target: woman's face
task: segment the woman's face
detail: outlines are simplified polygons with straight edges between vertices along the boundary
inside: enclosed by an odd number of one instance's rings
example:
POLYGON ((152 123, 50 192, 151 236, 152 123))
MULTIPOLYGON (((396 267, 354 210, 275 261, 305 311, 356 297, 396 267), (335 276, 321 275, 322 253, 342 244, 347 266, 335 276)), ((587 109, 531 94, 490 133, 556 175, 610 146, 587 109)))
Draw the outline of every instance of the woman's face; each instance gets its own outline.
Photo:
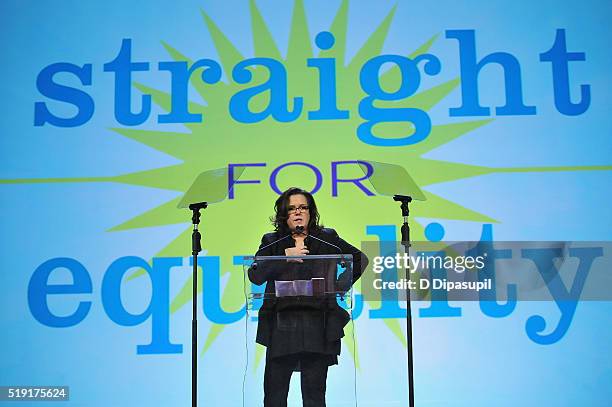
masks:
POLYGON ((292 231, 298 226, 303 226, 305 231, 307 231, 310 218, 310 216, 307 198, 301 194, 294 194, 289 197, 288 214, 287 224, 292 231))

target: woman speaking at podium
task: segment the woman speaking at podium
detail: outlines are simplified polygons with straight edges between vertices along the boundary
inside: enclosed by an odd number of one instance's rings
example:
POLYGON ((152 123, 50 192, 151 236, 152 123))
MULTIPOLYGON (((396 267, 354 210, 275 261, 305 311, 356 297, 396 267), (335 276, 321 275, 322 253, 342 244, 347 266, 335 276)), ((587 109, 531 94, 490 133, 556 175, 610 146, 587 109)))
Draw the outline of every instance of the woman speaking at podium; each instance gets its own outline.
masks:
MULTIPOLYGON (((298 266, 297 261, 293 264, 285 262, 283 267, 260 264, 248 270, 249 281, 257 285, 266 284, 264 302, 259 312, 256 342, 267 347, 264 377, 264 407, 286 407, 291 375, 295 371, 301 372, 301 388, 304 407, 324 407, 328 366, 337 364, 341 346, 340 340, 344 335, 343 329, 350 319, 349 313, 337 304, 335 296, 303 298, 293 297, 275 298, 275 281, 289 280, 291 266, 298 266)), ((345 282, 345 291, 359 278, 368 261, 361 251, 340 238, 334 229, 326 228, 319 224, 319 214, 312 194, 302 189, 294 187, 283 192, 275 203, 275 214, 271 219, 276 231, 263 236, 257 256, 301 256, 319 254, 351 254, 353 259, 352 275, 348 272, 349 280, 345 282)))

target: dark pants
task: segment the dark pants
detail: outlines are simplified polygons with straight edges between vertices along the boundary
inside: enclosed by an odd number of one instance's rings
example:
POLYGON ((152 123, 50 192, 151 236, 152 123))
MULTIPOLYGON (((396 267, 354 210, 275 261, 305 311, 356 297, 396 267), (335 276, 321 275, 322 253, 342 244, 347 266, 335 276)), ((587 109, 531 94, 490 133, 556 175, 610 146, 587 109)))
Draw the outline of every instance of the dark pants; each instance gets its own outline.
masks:
POLYGON ((302 353, 267 359, 264 374, 264 407, 286 407, 291 376, 296 366, 299 366, 301 371, 301 389, 302 393, 303 407, 325 407, 325 400, 326 382, 329 360, 328 355, 302 353))

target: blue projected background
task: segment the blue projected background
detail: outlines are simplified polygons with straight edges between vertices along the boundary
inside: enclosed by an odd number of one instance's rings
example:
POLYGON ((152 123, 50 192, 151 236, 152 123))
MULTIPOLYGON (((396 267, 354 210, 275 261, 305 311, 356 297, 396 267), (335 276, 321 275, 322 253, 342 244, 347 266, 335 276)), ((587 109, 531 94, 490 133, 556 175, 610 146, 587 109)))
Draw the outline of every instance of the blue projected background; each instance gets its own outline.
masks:
MULTIPOLYGON (((574 241, 612 240, 611 183, 611 7, 609 1, 562 2, 546 1, 287 1, 83 2, 27 2, 11 0, 2 2, 2 63, 4 120, 0 121, 0 208, 2 216, 0 291, 2 320, 0 385, 69 385, 71 406, 187 405, 190 401, 190 335, 191 317, 190 212, 175 207, 199 172, 224 167, 245 170, 228 199, 203 211, 203 282, 199 299, 200 406, 242 406, 260 405, 265 349, 254 345, 255 321, 245 313, 241 256, 253 254, 266 231, 278 192, 296 184, 313 191, 324 223, 352 244, 399 239, 399 208, 391 199, 376 195, 357 164, 364 159, 404 166, 428 198, 411 206, 411 228, 415 241, 438 228, 445 240, 574 241)), ((611 303, 581 302, 567 309, 552 302, 517 302, 504 311, 475 302, 431 304, 423 301, 413 306, 416 402, 417 406, 609 406, 612 400, 611 303)), ((364 302, 357 285, 352 325, 347 327, 339 365, 330 368, 327 397, 330 406, 407 406, 405 311, 403 304, 364 302)), ((299 379, 293 378, 289 405, 300 405, 299 379)))

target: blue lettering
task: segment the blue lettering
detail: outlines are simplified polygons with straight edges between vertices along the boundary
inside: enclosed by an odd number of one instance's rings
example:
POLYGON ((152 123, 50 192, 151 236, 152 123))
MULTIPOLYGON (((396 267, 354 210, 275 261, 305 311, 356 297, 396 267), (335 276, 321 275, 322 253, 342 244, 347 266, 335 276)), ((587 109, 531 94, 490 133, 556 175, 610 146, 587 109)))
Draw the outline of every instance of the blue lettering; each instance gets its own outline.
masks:
POLYGON ((188 86, 191 75, 198 69, 204 68, 201 73, 201 78, 203 82, 210 84, 215 84, 221 79, 222 73, 221 67, 216 61, 208 59, 200 59, 189 67, 187 63, 183 61, 161 62, 158 64, 159 70, 168 70, 171 74, 171 108, 169 114, 160 114, 158 117, 159 123, 193 123, 202 121, 202 115, 198 114, 190 113, 188 109, 188 86))
POLYGON ((90 95, 80 90, 54 82, 53 78, 56 73, 63 72, 74 74, 80 81, 84 85, 89 87, 92 83, 92 64, 86 64, 81 67, 68 63, 55 63, 46 67, 39 73, 36 83, 38 91, 43 95, 55 100, 65 102, 73 105, 77 108, 77 112, 73 117, 65 118, 59 117, 50 112, 45 102, 36 102, 34 108, 34 126, 42 126, 46 123, 60 127, 75 127, 83 124, 90 120, 94 112, 94 101, 90 95))
POLYGON ((338 196, 338 183, 342 182, 353 183, 360 189, 364 192, 366 196, 374 196, 375 194, 371 191, 361 182, 369 178, 373 174, 374 170, 372 166, 369 162, 357 160, 352 160, 348 161, 332 161, 331 166, 332 195, 334 197, 338 196), (338 169, 337 167, 342 164, 359 164, 364 165, 367 169, 367 173, 363 177, 342 179, 338 178, 338 169))
POLYGON ((290 122, 295 120, 300 116, 302 109, 303 101, 301 97, 293 97, 294 111, 288 111, 287 100, 287 74, 284 65, 279 61, 269 58, 253 58, 242 61, 233 68, 232 74, 234 81, 240 84, 245 84, 251 81, 253 74, 247 69, 250 67, 255 67, 259 66, 267 68, 270 74, 268 80, 262 84, 243 90, 237 92, 230 98, 229 108, 231 116, 236 120, 243 123, 256 123, 262 121, 271 115, 276 121, 283 122, 290 122), (267 107, 259 112, 252 112, 249 108, 249 102, 255 97, 265 92, 270 92, 265 96, 268 103, 267 107))
POLYGON ((30 280, 28 287, 28 303, 30 311, 35 319, 46 326, 55 327, 69 327, 80 323, 87 315, 91 307, 91 301, 80 301, 75 312, 67 316, 59 316, 55 315, 49 310, 47 300, 47 295, 68 294, 92 294, 92 282, 89 274, 83 265, 79 262, 70 258, 55 258, 47 261, 40 265, 34 272, 30 280), (52 272, 60 267, 68 270, 71 274, 73 282, 72 284, 48 284, 48 279, 52 272))
MULTIPOLYGON (((241 163, 233 164, 229 163, 228 166, 228 199, 234 199, 235 195, 234 186, 237 184, 258 184, 262 182, 259 180, 240 180, 235 178, 235 167, 265 167, 267 163, 241 163)), ((239 170, 241 175, 243 170, 239 170)))
MULTIPOLYGON (((419 316, 424 318, 433 317, 460 317, 462 314, 462 309, 459 307, 453 307, 448 304, 448 291, 441 289, 430 289, 431 300, 430 307, 419 309, 419 316)), ((448 276, 446 270, 442 267, 430 267, 430 283, 434 279, 444 279, 448 276)), ((446 252, 442 251, 435 252, 418 252, 417 255, 424 257, 431 256, 444 258, 446 252)))
POLYGON ((478 75, 484 66, 491 63, 495 63, 503 67, 506 98, 506 105, 496 108, 496 115, 536 115, 536 106, 525 106, 523 103, 521 74, 519 61, 512 54, 501 52, 492 53, 477 62, 474 30, 446 30, 446 38, 458 39, 459 45, 462 99, 462 107, 449 109, 450 116, 490 116, 490 108, 480 106, 478 91, 478 75))
POLYGON ((115 260, 108 268, 102 282, 102 304, 109 318, 116 323, 123 326, 133 326, 138 325, 151 318, 152 322, 152 336, 150 344, 137 346, 137 354, 163 354, 182 353, 182 345, 170 343, 169 334, 169 273, 171 268, 182 265, 182 258, 154 258, 151 267, 142 257, 128 256, 115 260), (142 268, 147 272, 151 280, 152 293, 149 305, 145 311, 138 315, 128 312, 122 304, 121 295, 121 286, 123 277, 131 268, 142 268))
POLYGON ((366 121, 357 127, 357 136, 364 143, 377 146, 402 146, 414 144, 423 141, 431 132, 431 121, 427 113, 422 110, 414 108, 385 108, 375 107, 374 103, 378 100, 387 101, 395 101, 407 98, 416 92, 420 84, 420 73, 417 65, 419 61, 423 60, 427 61, 423 70, 430 75, 437 75, 440 71, 440 62, 437 57, 427 54, 422 54, 414 60, 398 55, 382 55, 371 59, 365 63, 360 72, 360 83, 363 90, 368 96, 364 97, 359 104, 359 114, 366 121), (373 134, 373 127, 377 124, 387 122, 410 122, 414 128, 414 132, 407 136, 399 138, 382 138, 373 134), (402 78, 399 88, 394 92, 388 92, 381 87, 379 75, 380 68, 386 63, 395 64, 399 69, 402 78))
POLYGON ((540 54, 540 61, 546 61, 551 62, 553 78, 554 98, 556 108, 560 113, 571 116, 579 115, 585 112, 589 108, 591 97, 589 85, 580 85, 580 91, 581 95, 578 103, 572 103, 569 86, 569 68, 568 66, 570 61, 586 61, 585 52, 567 52, 567 48, 565 34, 565 30, 557 29, 555 41, 551 49, 544 53, 540 54))
POLYGON ((293 165, 297 165, 304 166, 310 168, 314 172, 316 179, 314 188, 309 193, 314 194, 322 187, 322 175, 318 168, 311 164, 304 162, 288 162, 278 167, 271 173, 269 182, 271 187, 279 196, 283 193, 278 187, 276 182, 276 178, 279 172, 284 168, 293 165))
MULTIPOLYGON (((336 89, 336 75, 335 58, 309 58, 307 61, 307 66, 316 68, 319 72, 319 83, 320 103, 319 110, 315 111, 308 112, 308 120, 349 119, 349 110, 338 110, 336 103, 337 102, 336 89)), ((332 33, 323 31, 319 33, 315 38, 315 42, 320 49, 325 50, 331 49, 334 45, 335 39, 332 33)))
POLYGON ((509 259, 513 256, 511 250, 498 250, 493 248, 493 233, 491 224, 485 224, 482 228, 481 238, 479 244, 473 249, 467 252, 468 255, 475 256, 484 256, 484 261, 485 265, 483 269, 478 271, 478 277, 480 282, 490 278, 492 282, 492 287, 490 291, 479 292, 479 305, 482 312, 486 315, 495 318, 501 318, 510 315, 516 307, 517 303, 517 288, 515 284, 508 284, 506 289, 507 301, 503 304, 497 303, 496 286, 496 260, 501 259, 509 259))
POLYGON ((575 277, 570 289, 567 290, 558 272, 557 267, 554 262, 554 258, 561 258, 563 254, 561 248, 534 249, 522 249, 522 257, 527 258, 534 262, 542 278, 546 282, 547 286, 561 313, 561 317, 557 326, 554 331, 547 335, 539 334, 545 330, 547 325, 545 320, 542 316, 536 315, 529 317, 526 324, 526 332, 529 338, 538 344, 547 345, 555 343, 565 335, 571 323, 582 291, 593 262, 595 258, 603 256, 603 248, 569 248, 569 256, 578 258, 579 262, 575 277))
POLYGON ((120 51, 116 58, 111 62, 104 64, 104 72, 115 72, 115 117, 118 122, 127 126, 135 126, 143 123, 149 118, 151 107, 151 95, 143 95, 141 99, 142 108, 140 112, 132 114, 131 106, 132 72, 149 70, 149 62, 140 62, 136 63, 131 61, 131 39, 123 39, 120 51))
MULTIPOLYGON (((205 256, 203 257, 198 257, 198 264, 201 264, 203 274, 202 291, 202 297, 204 314, 212 323, 219 324, 229 324, 234 323, 242 319, 246 314, 246 305, 235 312, 226 312, 221 305, 221 298, 220 277, 221 273, 219 256, 205 256)), ((235 256, 233 260, 233 264, 241 264, 242 256, 235 256)), ((190 264, 193 265, 193 258, 192 256, 190 264)))
MULTIPOLYGON (((369 317, 374 319, 397 318, 406 318, 407 314, 406 309, 399 307, 399 300, 397 290, 382 290, 381 295, 380 308, 369 310, 369 317)), ((365 234, 377 236, 380 242, 380 256, 394 256, 396 251, 395 243, 397 230, 395 225, 367 225, 365 234)), ((388 268, 382 273, 381 278, 386 281, 398 281, 398 273, 396 268, 392 269, 388 268)))

